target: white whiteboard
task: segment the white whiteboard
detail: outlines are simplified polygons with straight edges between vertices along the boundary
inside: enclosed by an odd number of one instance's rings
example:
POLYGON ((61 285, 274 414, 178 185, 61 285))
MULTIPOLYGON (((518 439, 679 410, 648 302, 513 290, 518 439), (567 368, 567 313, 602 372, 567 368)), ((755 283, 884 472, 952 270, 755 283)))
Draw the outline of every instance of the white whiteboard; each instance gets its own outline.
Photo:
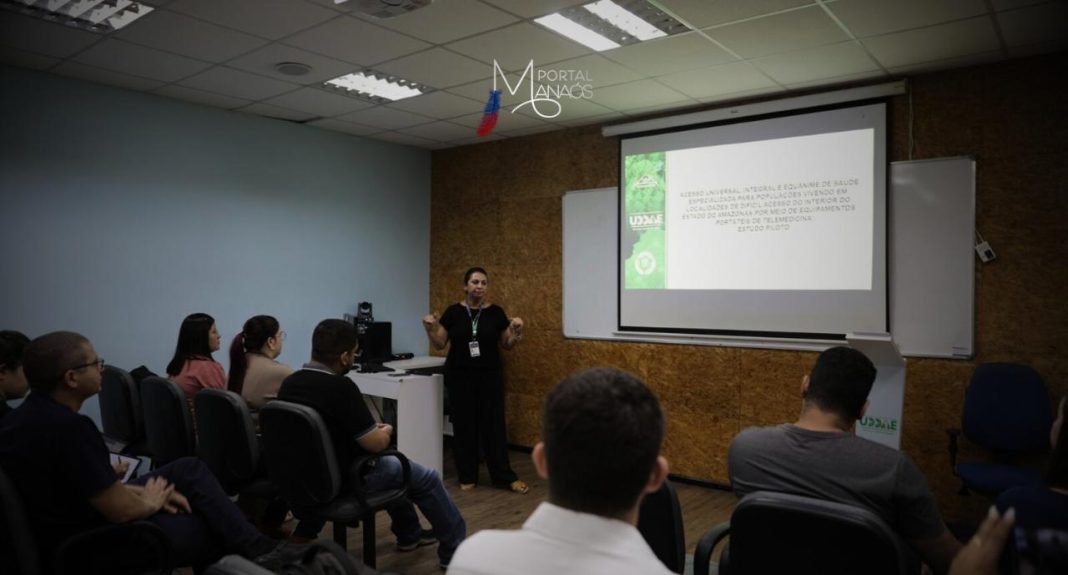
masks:
MULTIPOLYGON (((975 161, 968 157, 890 163, 888 249, 890 331, 903 355, 965 358, 973 355, 974 271, 975 161)), ((617 258, 618 192, 616 187, 569 192, 563 195, 563 323, 564 337, 769 348, 819 350, 829 345, 828 341, 792 340, 623 332, 617 332, 617 258)))

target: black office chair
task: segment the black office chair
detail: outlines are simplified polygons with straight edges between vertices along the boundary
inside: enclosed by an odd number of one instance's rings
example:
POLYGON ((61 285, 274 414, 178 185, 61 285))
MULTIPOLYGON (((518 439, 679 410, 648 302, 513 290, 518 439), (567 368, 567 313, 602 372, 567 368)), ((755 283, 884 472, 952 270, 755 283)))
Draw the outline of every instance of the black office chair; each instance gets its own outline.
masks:
POLYGON ((960 494, 967 494, 972 490, 985 494, 995 496, 1012 487, 1042 484, 1042 478, 1038 467, 1022 467, 1019 463, 1029 455, 1036 456, 1050 450, 1049 433, 1053 419, 1049 396, 1041 376, 1029 366, 1011 363, 986 363, 978 365, 970 380, 965 396, 961 429, 948 429, 950 460, 954 474, 961 479, 960 494), (994 462, 957 462, 958 438, 962 432, 967 441, 991 451, 994 462))
POLYGON ((74 536, 64 541, 53 551, 49 570, 44 567, 49 564, 39 553, 20 497, 14 485, 4 471, 0 469, 0 565, 3 571, 23 575, 39 575, 48 572, 58 575, 81 573, 144 573, 149 570, 163 574, 172 572, 170 543, 162 530, 153 523, 142 521, 100 527, 74 536))
POLYGON ((228 494, 233 495, 238 494, 269 498, 277 494, 277 487, 267 478, 266 467, 261 460, 261 448, 247 404, 241 396, 230 391, 219 389, 203 389, 194 397, 195 415, 198 431, 197 454, 208 466, 228 494))
POLYGON ((776 573, 800 573, 886 575, 911 575, 919 573, 920 565, 918 558, 882 519, 869 510, 850 505, 788 494, 760 491, 745 496, 736 506, 729 522, 715 527, 701 538, 694 555, 694 575, 708 575, 711 556, 716 545, 729 535, 729 541, 720 558, 719 575, 742 575, 776 573))
POLYGON ((104 435, 125 444, 120 453, 134 456, 149 456, 145 436, 144 422, 139 389, 131 374, 117 367, 108 365, 103 368, 101 390, 98 396, 104 435))
POLYGON ((339 470, 331 438, 321 417, 313 408, 278 400, 267 403, 260 412, 260 423, 267 461, 268 475, 286 501, 301 514, 315 515, 333 523, 333 541, 343 548, 347 548, 346 525, 363 522, 363 561, 373 569, 376 564, 375 531, 375 513, 405 498, 410 477, 410 463, 401 453, 391 450, 357 459, 352 470, 339 470), (387 456, 398 457, 403 469, 402 488, 367 495, 363 490, 360 471, 378 459, 387 456), (354 484, 344 485, 343 480, 346 473, 354 484))
POLYGON ((155 463, 164 464, 182 457, 195 455, 196 441, 189 407, 184 393, 178 385, 164 378, 152 376, 141 382, 140 388, 147 447, 155 463))
POLYGON ((681 574, 684 572, 686 564, 685 555, 685 536, 681 508, 676 490, 666 479, 660 489, 644 498, 640 508, 637 528, 658 558, 670 571, 681 574))

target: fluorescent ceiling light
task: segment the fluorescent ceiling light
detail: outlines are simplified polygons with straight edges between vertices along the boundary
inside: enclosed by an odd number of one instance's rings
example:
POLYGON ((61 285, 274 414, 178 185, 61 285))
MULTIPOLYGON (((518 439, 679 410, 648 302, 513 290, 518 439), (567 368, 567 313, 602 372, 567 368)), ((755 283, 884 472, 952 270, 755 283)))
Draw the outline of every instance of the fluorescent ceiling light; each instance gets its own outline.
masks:
POLYGON ((122 28, 152 11, 153 7, 131 0, 0 0, 0 6, 8 7, 26 15, 83 29, 98 33, 109 33, 122 28))
POLYGON ((620 47, 620 45, 600 34, 565 17, 558 13, 555 13, 535 19, 537 23, 586 46, 596 51, 603 51, 620 47))
POLYGON ((626 10, 611 0, 601 0, 585 5, 584 8, 611 24, 642 41, 666 36, 667 34, 634 14, 626 10))
POLYGON ((428 91, 427 88, 418 84, 370 70, 348 74, 324 82, 326 86, 343 91, 378 102, 394 101, 420 95, 428 91))

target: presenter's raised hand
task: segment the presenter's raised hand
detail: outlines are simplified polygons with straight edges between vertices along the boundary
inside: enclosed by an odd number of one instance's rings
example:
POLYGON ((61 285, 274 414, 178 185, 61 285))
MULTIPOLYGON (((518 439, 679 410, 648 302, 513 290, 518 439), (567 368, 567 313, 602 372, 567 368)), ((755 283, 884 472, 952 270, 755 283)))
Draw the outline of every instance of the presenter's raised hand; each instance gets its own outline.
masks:
POLYGON ((521 338, 523 330, 524 326, 524 323, 522 319, 518 317, 511 318, 510 327, 515 338, 521 338))
POLYGON ((425 315, 422 321, 425 329, 428 330, 433 329, 438 322, 439 316, 435 313, 425 315))

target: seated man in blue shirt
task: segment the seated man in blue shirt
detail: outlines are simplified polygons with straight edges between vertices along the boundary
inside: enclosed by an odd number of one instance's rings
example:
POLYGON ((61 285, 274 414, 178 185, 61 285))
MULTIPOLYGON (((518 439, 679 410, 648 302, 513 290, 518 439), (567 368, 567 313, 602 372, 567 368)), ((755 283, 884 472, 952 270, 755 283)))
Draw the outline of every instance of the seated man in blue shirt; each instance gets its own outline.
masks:
MULTIPOLYGON (((339 319, 327 319, 318 324, 313 333, 311 361, 283 381, 278 393, 278 399, 308 406, 315 409, 321 416, 334 444, 339 468, 347 471, 358 456, 380 452, 390 447, 392 430, 390 425, 376 423, 365 404, 359 387, 344 375, 352 369, 358 350, 357 330, 353 324, 339 319)), ((398 537, 397 546, 398 551, 410 551, 419 546, 440 542, 438 553, 440 566, 447 567, 455 550, 466 536, 466 524, 444 487, 437 473, 415 462, 410 462, 411 473, 406 500, 387 509, 392 521, 392 531, 398 537), (413 506, 413 502, 433 526, 432 532, 423 529, 413 506)), ((374 468, 362 478, 368 493, 393 489, 399 486, 402 476, 401 464, 395 457, 385 457, 377 460, 374 468)), ((301 517, 300 522, 294 532, 294 540, 301 541, 316 537, 325 523, 321 519, 301 517)))
POLYGON ((78 413, 84 401, 100 391, 103 363, 86 337, 70 332, 53 332, 33 340, 26 348, 22 363, 32 394, 16 409, 0 420, 0 465, 13 482, 24 503, 36 543, 46 558, 52 549, 69 536, 111 523, 122 523, 146 519, 159 526, 171 542, 174 561, 179 565, 206 566, 226 553, 236 553, 269 565, 290 552, 258 532, 232 503, 205 465, 195 458, 183 458, 126 484, 120 483, 101 435, 91 419, 78 413))

